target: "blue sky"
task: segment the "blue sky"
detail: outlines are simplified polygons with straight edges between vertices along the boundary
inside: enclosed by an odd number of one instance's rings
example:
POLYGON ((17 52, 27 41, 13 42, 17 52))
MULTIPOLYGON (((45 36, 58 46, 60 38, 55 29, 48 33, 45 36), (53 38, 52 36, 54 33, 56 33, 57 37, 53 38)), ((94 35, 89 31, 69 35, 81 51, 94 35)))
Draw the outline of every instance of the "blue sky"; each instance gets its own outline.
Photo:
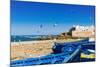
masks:
POLYGON ((59 34, 59 33, 68 31, 73 25, 86 25, 86 26, 90 25, 94 25, 95 21, 95 7, 93 6, 88 6, 76 5, 60 4, 54 4, 46 3, 32 2, 28 2, 16 1, 12 1, 11 6, 11 34, 14 35, 40 35, 55 34, 59 34), (40 27, 41 26, 43 27, 40 27))

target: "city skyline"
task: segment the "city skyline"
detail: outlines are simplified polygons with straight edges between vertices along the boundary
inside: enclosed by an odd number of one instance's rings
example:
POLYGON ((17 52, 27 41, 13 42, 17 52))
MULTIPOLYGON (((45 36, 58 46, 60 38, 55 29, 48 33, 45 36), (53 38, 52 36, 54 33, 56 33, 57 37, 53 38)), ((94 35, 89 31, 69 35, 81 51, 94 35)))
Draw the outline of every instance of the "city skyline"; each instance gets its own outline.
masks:
POLYGON ((62 32, 66 32, 74 25, 87 25, 85 26, 95 25, 95 7, 93 6, 78 5, 66 4, 54 4, 48 3, 32 2, 26 2, 16 1, 12 1, 11 6, 11 35, 41 35, 54 34, 54 35, 58 34, 62 32))

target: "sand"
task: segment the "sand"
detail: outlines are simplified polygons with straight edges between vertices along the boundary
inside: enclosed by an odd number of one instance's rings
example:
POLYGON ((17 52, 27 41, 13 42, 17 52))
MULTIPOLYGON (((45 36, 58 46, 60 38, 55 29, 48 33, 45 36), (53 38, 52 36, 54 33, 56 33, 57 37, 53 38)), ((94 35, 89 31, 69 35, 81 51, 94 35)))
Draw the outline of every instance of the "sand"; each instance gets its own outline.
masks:
POLYGON ((34 58, 43 56, 51 54, 53 51, 52 50, 53 45, 54 47, 54 42, 61 42, 59 43, 64 42, 68 42, 75 41, 77 40, 69 40, 71 39, 67 40, 59 40, 53 39, 55 40, 47 40, 35 41, 31 41, 17 42, 11 42, 11 60, 18 60, 26 58, 34 58))
POLYGON ((45 40, 43 41, 32 41, 18 42, 12 42, 11 45, 11 60, 17 60, 27 58, 31 58, 44 56, 49 54, 53 52, 52 49, 52 48, 54 44, 55 43, 51 40, 45 40))

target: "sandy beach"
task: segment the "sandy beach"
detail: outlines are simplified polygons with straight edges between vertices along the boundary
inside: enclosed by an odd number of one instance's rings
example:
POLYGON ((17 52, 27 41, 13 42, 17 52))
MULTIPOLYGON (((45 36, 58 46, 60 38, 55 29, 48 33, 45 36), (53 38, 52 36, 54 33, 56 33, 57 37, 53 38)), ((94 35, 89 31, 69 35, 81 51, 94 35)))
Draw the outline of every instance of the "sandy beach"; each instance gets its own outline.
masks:
POLYGON ((32 41, 18 42, 12 42, 11 45, 11 60, 17 60, 27 58, 38 57, 50 54, 51 52, 52 54, 52 47, 54 44, 55 43, 51 40, 46 40, 42 41, 32 41))
POLYGON ((11 60, 17 60, 27 58, 33 58, 47 55, 51 54, 53 52, 52 49, 52 48, 54 44, 54 42, 65 42, 69 41, 67 42, 74 41, 76 40, 41 40, 39 41, 31 41, 17 42, 11 42, 11 60))

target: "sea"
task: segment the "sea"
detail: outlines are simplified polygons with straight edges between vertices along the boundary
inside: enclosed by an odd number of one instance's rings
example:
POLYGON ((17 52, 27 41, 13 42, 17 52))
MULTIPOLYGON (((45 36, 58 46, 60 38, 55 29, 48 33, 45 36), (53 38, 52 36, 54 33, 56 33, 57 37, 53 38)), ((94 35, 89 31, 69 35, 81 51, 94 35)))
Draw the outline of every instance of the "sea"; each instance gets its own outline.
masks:
MULTIPOLYGON (((43 39, 48 39, 48 35, 11 35, 11 42, 15 42, 24 41, 35 41, 43 39)), ((58 35, 53 35, 51 36, 56 37, 58 35)))

